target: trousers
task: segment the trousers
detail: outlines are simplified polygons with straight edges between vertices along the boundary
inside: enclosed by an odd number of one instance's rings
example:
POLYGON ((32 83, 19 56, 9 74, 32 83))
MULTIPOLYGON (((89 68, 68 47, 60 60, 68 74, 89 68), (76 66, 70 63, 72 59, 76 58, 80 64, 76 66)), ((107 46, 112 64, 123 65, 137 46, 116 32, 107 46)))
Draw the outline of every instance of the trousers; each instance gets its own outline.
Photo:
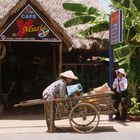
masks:
POLYGON ((55 122, 54 124, 56 110, 56 106, 55 102, 52 101, 50 105, 49 103, 44 105, 45 114, 47 126, 48 128, 48 132, 53 132, 55 128, 55 122), (53 114, 51 114, 51 110, 53 110, 53 114))
POLYGON ((116 114, 114 115, 116 115, 115 119, 118 120, 120 120, 125 121, 127 117, 128 102, 128 94, 127 89, 126 91, 120 92, 116 92, 114 96, 114 101, 115 99, 114 103, 114 107, 116 110, 116 114), (121 105, 121 110, 120 112, 119 105, 121 105))

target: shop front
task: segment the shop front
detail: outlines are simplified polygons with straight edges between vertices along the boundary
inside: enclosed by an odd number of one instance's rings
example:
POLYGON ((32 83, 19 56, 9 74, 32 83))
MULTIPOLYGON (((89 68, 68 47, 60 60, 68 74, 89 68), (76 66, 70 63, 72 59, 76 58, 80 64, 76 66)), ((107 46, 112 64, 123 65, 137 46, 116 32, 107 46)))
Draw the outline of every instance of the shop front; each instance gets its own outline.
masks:
POLYGON ((46 86, 47 86, 57 78, 59 73, 62 71, 62 42, 53 29, 53 27, 50 27, 48 23, 44 19, 40 13, 32 4, 27 4, 19 11, 7 20, 0 34, 0 42, 1 46, 6 49, 6 54, 1 60, 0 74, 1 80, 0 78, 1 90, 1 98, 5 98, 4 93, 8 95, 6 99, 1 99, 6 103, 4 103, 7 107, 19 102, 22 101, 31 99, 42 98, 42 92, 46 86))
MULTIPOLYGON (((41 6, 41 2, 34 0, 20 0, 16 6, 12 9, 9 17, 0 29, 0 93, 0 103, 4 103, 7 107, 20 102, 21 101, 39 98, 42 98, 42 92, 46 86, 47 86, 57 79, 61 71, 71 70, 77 75, 79 79, 75 82, 81 83, 84 92, 86 92, 93 89, 93 88, 101 85, 108 81, 108 63, 104 62, 100 60, 100 53, 93 49, 86 50, 85 48, 82 48, 82 42, 79 48, 76 42, 74 42, 74 38, 70 31, 66 29, 62 25, 66 15, 64 12, 61 15, 56 12, 61 9, 52 10, 52 6, 50 1, 50 6, 41 6), (55 18, 48 13, 48 9, 55 14, 55 18), (6 93, 6 100, 2 99, 3 93, 6 93), (59 17, 56 22, 56 15, 59 17), (18 6, 20 5, 20 9, 18 6), (15 10, 14 8, 17 7, 15 10)), ((107 54, 107 51, 102 52, 107 54)), ((48 1, 46 5, 49 3, 48 1)), ((95 48, 95 46, 92 47, 95 48)))

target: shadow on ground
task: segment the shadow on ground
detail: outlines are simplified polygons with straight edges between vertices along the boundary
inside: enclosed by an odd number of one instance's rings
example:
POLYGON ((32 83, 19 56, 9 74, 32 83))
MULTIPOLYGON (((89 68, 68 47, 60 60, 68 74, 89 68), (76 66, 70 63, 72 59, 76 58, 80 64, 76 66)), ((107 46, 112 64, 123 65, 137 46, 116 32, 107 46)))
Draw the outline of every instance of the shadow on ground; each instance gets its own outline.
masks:
MULTIPOLYGON (((113 126, 99 126, 92 132, 90 133, 96 133, 109 132, 117 132, 117 130, 115 130, 113 126)), ((73 127, 60 127, 59 126, 60 130, 52 133, 78 133, 80 132, 76 132, 76 131, 71 128, 73 127)), ((48 132, 47 131, 47 133, 48 133, 48 132)), ((85 133, 84 132, 84 134, 85 134, 85 133)))
POLYGON ((3 113, 0 117, 1 120, 18 120, 16 119, 21 120, 37 120, 44 119, 44 106, 39 105, 37 106, 33 106, 17 107, 12 107, 8 109, 5 109, 3 113))

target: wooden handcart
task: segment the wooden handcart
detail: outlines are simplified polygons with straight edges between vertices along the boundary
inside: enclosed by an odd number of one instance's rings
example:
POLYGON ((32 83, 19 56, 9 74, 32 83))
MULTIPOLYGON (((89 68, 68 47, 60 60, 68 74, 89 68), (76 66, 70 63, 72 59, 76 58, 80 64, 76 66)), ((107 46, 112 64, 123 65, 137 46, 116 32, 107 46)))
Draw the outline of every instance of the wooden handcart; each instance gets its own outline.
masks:
POLYGON ((50 122, 49 128, 50 132, 53 132, 53 124, 55 120, 58 120, 69 119, 69 122, 72 128, 76 131, 82 133, 87 133, 91 132, 98 126, 100 119, 100 115, 108 115, 114 113, 114 110, 112 100, 112 94, 114 93, 102 93, 104 94, 92 95, 80 96, 74 97, 62 98, 50 100, 49 101, 41 99, 31 100, 20 102, 20 104, 16 104, 15 106, 27 106, 31 105, 44 104, 44 109, 46 122, 50 122))

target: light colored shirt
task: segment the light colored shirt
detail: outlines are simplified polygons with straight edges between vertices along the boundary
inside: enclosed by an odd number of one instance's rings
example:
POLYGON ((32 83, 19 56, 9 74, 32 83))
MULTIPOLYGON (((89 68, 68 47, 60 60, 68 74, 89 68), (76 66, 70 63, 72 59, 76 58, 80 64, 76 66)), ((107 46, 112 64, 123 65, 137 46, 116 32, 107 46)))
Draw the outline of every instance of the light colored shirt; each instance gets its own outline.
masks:
POLYGON ((66 83, 64 79, 59 79, 61 80, 58 80, 54 82, 45 89, 42 94, 43 98, 49 100, 59 98, 65 97, 66 89, 66 83))
POLYGON ((117 77, 117 79, 116 77, 113 83, 113 89, 116 89, 117 92, 120 92, 126 90, 128 86, 128 82, 126 77, 122 77, 122 78, 117 77))

